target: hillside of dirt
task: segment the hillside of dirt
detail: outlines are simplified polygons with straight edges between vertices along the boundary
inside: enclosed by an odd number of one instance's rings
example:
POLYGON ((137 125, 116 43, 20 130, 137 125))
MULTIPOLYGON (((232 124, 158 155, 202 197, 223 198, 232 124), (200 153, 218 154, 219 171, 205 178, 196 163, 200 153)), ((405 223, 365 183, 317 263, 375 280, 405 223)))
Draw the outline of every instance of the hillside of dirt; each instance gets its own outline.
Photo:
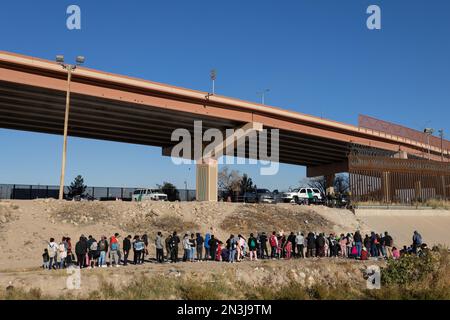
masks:
POLYGON ((358 228, 366 230, 365 226, 356 221, 354 216, 350 211, 316 207, 300 206, 288 204, 268 205, 224 203, 143 202, 135 203, 117 201, 107 202, 72 202, 52 200, 19 201, 0 201, 0 245, 3 253, 0 257, 0 270, 35 267, 41 265, 41 254, 51 236, 58 241, 64 236, 70 236, 74 244, 81 234, 92 235, 98 239, 103 235, 108 237, 117 232, 123 236, 147 233, 152 239, 157 231, 162 231, 165 236, 175 230, 180 234, 198 232, 204 233, 211 232, 221 240, 226 240, 230 233, 241 233, 246 236, 252 232, 296 232, 300 231, 331 232, 352 232, 358 228))
POLYGON ((319 206, 301 206, 289 204, 266 205, 227 203, 172 202, 148 202, 136 203, 116 201, 108 202, 72 202, 52 200, 35 200, 31 201, 0 201, 0 270, 19 270, 40 267, 43 251, 52 236, 59 242, 63 236, 71 237, 74 245, 80 235, 92 235, 98 239, 103 235, 108 237, 117 232, 123 236, 147 233, 151 241, 150 252, 154 258, 153 240, 157 231, 162 231, 164 236, 176 230, 180 234, 198 232, 202 233, 211 232, 221 240, 225 241, 231 233, 247 236, 251 233, 265 232, 269 233, 273 231, 288 233, 302 231, 346 233, 360 230, 363 234, 374 230, 378 232, 389 231, 398 246, 410 243, 412 231, 420 230, 424 239, 430 246, 434 244, 450 244, 450 214, 436 217, 389 217, 385 216, 359 217, 347 210, 335 209, 319 206))

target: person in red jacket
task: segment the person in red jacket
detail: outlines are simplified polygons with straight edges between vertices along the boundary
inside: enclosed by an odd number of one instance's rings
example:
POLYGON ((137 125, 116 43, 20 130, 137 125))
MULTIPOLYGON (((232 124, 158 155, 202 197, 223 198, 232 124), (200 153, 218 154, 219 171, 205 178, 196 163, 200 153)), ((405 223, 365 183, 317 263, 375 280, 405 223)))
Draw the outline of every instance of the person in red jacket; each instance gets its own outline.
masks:
POLYGON ((361 252, 361 256, 360 259, 363 260, 368 260, 368 252, 366 248, 364 246, 361 252))

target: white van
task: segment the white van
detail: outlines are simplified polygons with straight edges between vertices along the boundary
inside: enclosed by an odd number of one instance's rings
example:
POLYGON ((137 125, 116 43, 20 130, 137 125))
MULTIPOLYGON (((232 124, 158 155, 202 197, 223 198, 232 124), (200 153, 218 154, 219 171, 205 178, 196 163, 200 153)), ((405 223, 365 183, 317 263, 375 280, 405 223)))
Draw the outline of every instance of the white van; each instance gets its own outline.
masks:
POLYGON ((133 192, 132 199, 132 201, 140 202, 141 201, 167 201, 168 199, 168 195, 161 192, 159 191, 161 190, 147 189, 138 189, 133 192))

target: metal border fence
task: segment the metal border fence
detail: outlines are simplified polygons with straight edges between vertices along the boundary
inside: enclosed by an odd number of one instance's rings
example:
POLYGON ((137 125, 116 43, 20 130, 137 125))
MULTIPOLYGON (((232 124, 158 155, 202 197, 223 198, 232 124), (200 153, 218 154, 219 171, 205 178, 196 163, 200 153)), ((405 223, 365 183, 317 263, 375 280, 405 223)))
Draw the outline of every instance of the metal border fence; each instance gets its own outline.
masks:
MULTIPOLYGON (((57 199, 59 194, 59 186, 49 185, 36 185, 14 184, 0 184, 0 199, 7 200, 24 200, 45 199, 52 198, 57 199)), ((120 199, 124 201, 131 201, 133 192, 136 190, 142 188, 122 187, 95 187, 91 186, 86 188, 86 194, 92 197, 96 200, 104 201, 120 199)), ((195 190, 189 189, 177 189, 174 196, 169 195, 169 198, 181 201, 195 201, 196 194, 195 190)), ((67 197, 68 191, 67 185, 64 189, 65 198, 67 197)))

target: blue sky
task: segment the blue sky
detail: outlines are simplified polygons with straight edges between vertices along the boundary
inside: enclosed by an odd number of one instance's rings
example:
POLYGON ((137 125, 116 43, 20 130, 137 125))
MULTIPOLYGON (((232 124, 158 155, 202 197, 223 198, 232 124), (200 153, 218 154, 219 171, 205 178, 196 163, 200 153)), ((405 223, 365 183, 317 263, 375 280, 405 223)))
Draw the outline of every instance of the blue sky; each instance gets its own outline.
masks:
MULTIPOLYGON (((216 91, 223 95, 255 101, 260 100, 256 93, 265 88, 271 89, 265 100, 267 104, 354 124, 359 112, 419 129, 429 126, 444 129, 450 137, 450 2, 446 0, 369 0, 281 0, 276 1, 234 0, 218 1, 212 0, 86 1, 82 0, 64 1, 18 1, 2 3, 0 10, 0 49, 50 59, 61 52, 69 62, 79 53, 87 56, 86 66, 93 68, 205 91, 210 90, 209 70, 215 68, 218 72, 216 91), (71 4, 80 5, 82 12, 82 31, 69 31, 66 27, 66 8, 71 4), (380 5, 382 12, 382 31, 369 31, 366 26, 366 8, 372 4, 380 5)), ((190 188, 195 184, 195 167, 174 166, 168 158, 163 158, 158 148, 74 138, 69 138, 67 181, 82 173, 89 185, 106 186, 150 186, 168 180, 183 188, 186 179, 190 188)), ((60 165, 62 137, 0 129, 0 183, 58 184, 60 165)), ((249 173, 257 184, 272 189, 284 189, 297 184, 306 172, 302 167, 281 165, 278 175, 271 177, 259 176, 259 167, 236 165, 231 168, 249 173)))

